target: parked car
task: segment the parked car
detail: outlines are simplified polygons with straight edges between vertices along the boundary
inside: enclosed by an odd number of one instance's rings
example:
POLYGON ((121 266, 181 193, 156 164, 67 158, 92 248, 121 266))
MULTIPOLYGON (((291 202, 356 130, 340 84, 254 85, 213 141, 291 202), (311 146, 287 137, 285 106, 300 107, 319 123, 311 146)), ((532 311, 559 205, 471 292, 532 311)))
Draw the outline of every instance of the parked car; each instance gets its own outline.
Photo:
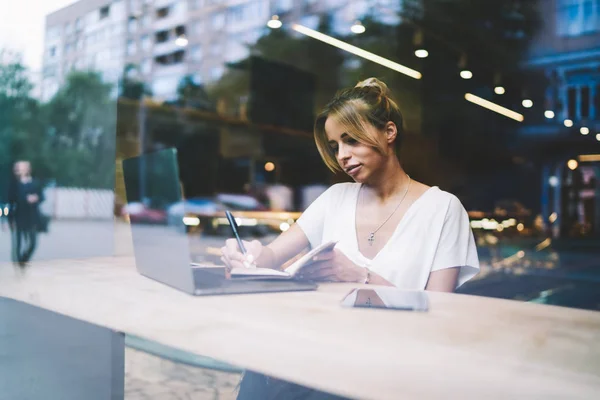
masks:
POLYGON ((146 207, 143 203, 136 202, 132 202, 127 204, 122 207, 121 212, 123 216, 131 222, 137 223, 160 224, 167 224, 167 212, 163 210, 155 209, 146 207))
POLYGON ((272 233, 279 233, 287 229, 299 217, 300 213, 280 212, 271 211, 254 197, 248 195, 234 194, 219 194, 213 197, 190 198, 173 204, 167 208, 168 220, 170 225, 186 226, 186 231, 199 230, 205 234, 230 235, 228 222, 225 216, 225 210, 232 211, 238 222, 240 232, 245 235, 262 236, 272 233))

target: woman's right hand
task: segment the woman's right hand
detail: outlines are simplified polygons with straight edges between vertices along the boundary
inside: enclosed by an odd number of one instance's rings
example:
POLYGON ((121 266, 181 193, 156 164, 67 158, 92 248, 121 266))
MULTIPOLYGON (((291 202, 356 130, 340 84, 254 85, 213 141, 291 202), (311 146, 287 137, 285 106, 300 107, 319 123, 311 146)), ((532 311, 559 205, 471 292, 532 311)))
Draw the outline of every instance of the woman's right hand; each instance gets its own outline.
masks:
POLYGON ((236 239, 227 239, 224 247, 221 248, 222 255, 221 260, 226 266, 229 272, 233 268, 255 268, 257 267, 256 263, 263 251, 264 247, 258 240, 248 241, 242 241, 246 250, 246 256, 240 250, 236 239))

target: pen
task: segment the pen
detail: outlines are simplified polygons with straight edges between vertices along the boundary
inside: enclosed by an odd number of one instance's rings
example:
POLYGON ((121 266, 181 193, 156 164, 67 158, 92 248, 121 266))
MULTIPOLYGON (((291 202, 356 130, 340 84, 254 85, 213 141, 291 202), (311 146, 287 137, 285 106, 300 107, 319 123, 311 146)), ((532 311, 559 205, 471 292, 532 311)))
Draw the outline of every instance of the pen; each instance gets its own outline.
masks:
POLYGON ((230 212, 230 211, 226 210, 225 213, 228 221, 239 247, 241 251, 244 255, 246 254, 246 250, 240 237, 238 231, 238 227, 236 222, 235 219, 230 212))

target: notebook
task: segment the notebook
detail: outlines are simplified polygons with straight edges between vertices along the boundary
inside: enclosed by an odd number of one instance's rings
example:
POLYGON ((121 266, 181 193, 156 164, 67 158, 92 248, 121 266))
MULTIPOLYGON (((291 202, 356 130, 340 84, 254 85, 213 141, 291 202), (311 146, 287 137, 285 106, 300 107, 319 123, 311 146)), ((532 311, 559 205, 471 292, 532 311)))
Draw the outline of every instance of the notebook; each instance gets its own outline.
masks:
POLYGON ((333 249, 337 243, 337 241, 330 241, 319 246, 313 249, 297 260, 284 270, 278 270, 267 268, 232 268, 231 273, 232 277, 260 277, 271 278, 294 279, 302 268, 313 263, 313 258, 318 255, 324 253, 333 249))

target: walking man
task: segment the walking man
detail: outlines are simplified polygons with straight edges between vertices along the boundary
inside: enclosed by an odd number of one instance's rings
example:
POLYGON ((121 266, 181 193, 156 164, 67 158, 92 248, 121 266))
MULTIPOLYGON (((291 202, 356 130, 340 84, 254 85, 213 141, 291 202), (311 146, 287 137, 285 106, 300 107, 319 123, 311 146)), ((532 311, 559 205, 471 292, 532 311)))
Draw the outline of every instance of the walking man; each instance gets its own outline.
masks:
POLYGON ((12 235, 12 256, 13 262, 23 268, 31 258, 36 248, 38 226, 40 223, 40 217, 39 204, 44 200, 41 186, 37 180, 32 178, 31 173, 31 165, 29 161, 16 161, 13 168, 14 178, 9 193, 9 223, 12 235))

